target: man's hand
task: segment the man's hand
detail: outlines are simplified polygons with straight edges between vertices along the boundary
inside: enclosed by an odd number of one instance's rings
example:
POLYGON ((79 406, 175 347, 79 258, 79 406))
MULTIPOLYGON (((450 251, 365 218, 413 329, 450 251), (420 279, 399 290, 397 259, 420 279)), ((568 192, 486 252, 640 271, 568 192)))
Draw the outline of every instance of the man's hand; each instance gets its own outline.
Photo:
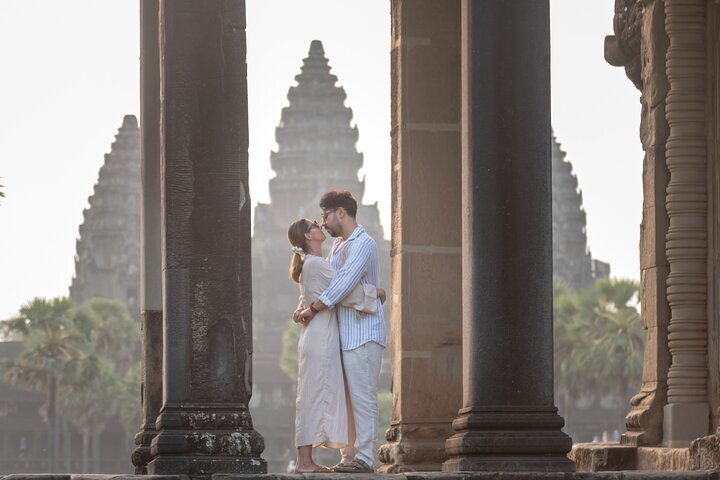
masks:
POLYGON ((382 288, 378 287, 377 290, 377 295, 381 302, 381 304, 384 304, 386 300, 386 291, 382 288))
POLYGON ((310 308, 307 308, 300 313, 300 322, 298 322, 304 325, 306 325, 314 318, 315 314, 310 308))

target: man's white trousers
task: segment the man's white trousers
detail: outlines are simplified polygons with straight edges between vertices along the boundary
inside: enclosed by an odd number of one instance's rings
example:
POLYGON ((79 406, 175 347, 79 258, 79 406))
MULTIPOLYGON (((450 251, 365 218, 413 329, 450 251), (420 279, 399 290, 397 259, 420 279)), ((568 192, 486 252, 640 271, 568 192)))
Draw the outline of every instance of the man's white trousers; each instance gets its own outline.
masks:
POLYGON ((352 350, 343 350, 342 355, 348 411, 348 447, 341 450, 343 463, 348 463, 355 458, 362 460, 370 466, 374 468, 375 439, 378 420, 378 409, 377 390, 384 347, 372 341, 352 350))

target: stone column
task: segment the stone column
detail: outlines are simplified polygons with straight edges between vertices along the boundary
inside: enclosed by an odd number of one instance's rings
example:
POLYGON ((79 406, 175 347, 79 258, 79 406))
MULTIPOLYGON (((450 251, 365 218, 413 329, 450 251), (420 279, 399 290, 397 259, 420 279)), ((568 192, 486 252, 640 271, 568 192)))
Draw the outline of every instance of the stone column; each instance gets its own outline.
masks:
POLYGON ((162 404, 162 284, 160 194, 160 80, 159 53, 159 0, 140 0, 141 44, 140 68, 141 74, 141 173, 142 177, 141 206, 141 275, 140 308, 142 336, 141 356, 142 368, 141 400, 142 404, 142 426, 135 438, 135 444, 139 446, 133 451, 132 458, 136 474, 147 474, 147 465, 151 459, 151 443, 156 434, 155 423, 162 404))
MULTIPOLYGON (((711 319, 720 318, 720 221, 709 223, 709 245, 708 254, 710 269, 708 276, 708 307, 709 314, 708 331, 709 405, 711 416, 710 431, 718 435, 720 423, 720 323, 711 319)), ((709 201, 708 218, 719 218, 720 212, 720 147, 720 89, 720 83, 716 80, 712 84, 708 93, 708 99, 711 104, 709 116, 710 125, 708 143, 709 150, 708 155, 709 201)), ((720 74, 720 2, 708 3, 707 19, 708 23, 708 77, 718 79, 720 74)))
POLYGON ((388 442, 378 450, 383 472, 440 470, 446 456, 443 445, 452 432, 451 423, 461 405, 461 270, 460 119, 460 0, 393 0, 392 5, 392 160, 393 167, 392 286, 393 295, 390 324, 391 356, 393 376, 393 417, 386 435, 388 442))
POLYGON ((647 331, 644 355, 642 383, 640 391, 630 399, 631 409, 626 418, 627 431, 621 437, 621 444, 634 446, 659 445, 662 441, 663 410, 667 400, 667 376, 670 364, 670 355, 667 341, 670 312, 667 300, 667 279, 669 268, 665 247, 668 224, 668 218, 665 201, 669 175, 665 159, 669 129, 666 119, 666 100, 669 86, 666 74, 665 59, 668 46, 663 0, 652 0, 632 4, 628 10, 624 4, 616 3, 613 25, 615 35, 605 37, 605 58, 611 65, 624 67, 628 76, 641 92, 640 100, 642 105, 640 137, 645 154, 643 161, 643 215, 640 230, 640 293, 642 322, 647 331))
POLYGON ((248 180, 248 146, 245 13, 244 0, 160 0, 160 45, 161 87, 160 132, 164 339, 163 362, 163 405, 156 424, 158 433, 152 442, 153 459, 148 466, 148 473, 157 474, 265 473, 267 465, 260 455, 265 445, 262 436, 254 431, 248 405, 251 396, 252 328, 250 226, 250 202, 248 180))
POLYGON ((554 404, 553 379, 551 175, 550 68, 549 0, 462 0, 462 116, 463 152, 462 156, 463 340, 463 406, 452 425, 456 433, 446 441, 446 449, 451 458, 442 465, 444 471, 574 471, 574 463, 566 457, 573 441, 560 430, 565 425, 554 404))
POLYGON ((666 28, 670 43, 667 54, 667 75, 670 85, 667 101, 666 116, 670 128, 666 159, 670 175, 666 203, 670 223, 667 235, 666 252, 670 267, 667 292, 671 313, 668 338, 672 361, 668 376, 668 404, 664 407, 663 444, 670 447, 687 447, 692 440, 707 434, 710 422, 708 400, 707 337, 708 320, 707 311, 707 230, 707 155, 706 0, 665 0, 666 28))

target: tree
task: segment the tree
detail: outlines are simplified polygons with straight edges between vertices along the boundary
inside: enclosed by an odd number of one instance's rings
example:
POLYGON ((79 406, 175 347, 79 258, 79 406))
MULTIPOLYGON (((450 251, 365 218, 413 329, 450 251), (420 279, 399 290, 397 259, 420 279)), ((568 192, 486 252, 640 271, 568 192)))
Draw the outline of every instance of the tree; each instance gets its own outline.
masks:
POLYGON ((16 359, 3 361, 1 366, 5 380, 10 384, 28 387, 34 390, 46 392, 48 396, 47 411, 47 420, 49 427, 48 467, 50 472, 55 472, 57 468, 58 434, 57 411, 57 394, 58 382, 63 374, 68 362, 82 354, 83 339, 73 327, 72 314, 72 301, 65 296, 52 299, 36 298, 22 307, 17 315, 1 323, 5 334, 23 342, 23 349, 16 359))
POLYGON ((619 280, 600 279, 594 286, 596 302, 593 311, 592 334, 594 354, 591 367, 603 381, 603 386, 606 391, 618 394, 623 399, 629 399, 632 386, 640 383, 642 375, 643 353, 646 334, 642 325, 639 313, 636 307, 638 303, 638 284, 630 280, 619 280))
MULTIPOLYGON (((119 414, 121 423, 129 440, 133 440, 138 428, 142 421, 142 412, 138 400, 140 398, 141 370, 141 362, 137 361, 129 370, 127 375, 121 379, 119 397, 119 414)), ((133 443, 129 442, 129 447, 133 443)))
MULTIPOLYGON (((65 418, 81 433, 83 441, 82 458, 84 472, 89 471, 89 459, 92 458, 93 470, 99 471, 99 436, 108 420, 120 412, 120 402, 126 402, 137 411, 138 416, 133 429, 139 425, 139 408, 136 395, 129 397, 132 382, 136 391, 139 384, 138 348, 139 344, 139 330, 123 303, 107 299, 91 299, 76 308, 68 298, 36 299, 20 309, 19 315, 2 322, 3 332, 23 343, 23 350, 17 358, 2 364, 4 376, 8 383, 48 392, 48 422, 50 426, 50 448, 49 463, 50 473, 57 470, 57 406, 65 418)), ((126 411, 125 419, 131 420, 126 411)))
MULTIPOLYGON (((623 400, 628 399, 631 386, 640 383, 642 372, 642 360, 645 336, 637 308, 639 287, 635 281, 620 279, 600 279, 593 286, 575 293, 563 284, 554 283, 555 384, 558 395, 564 402, 566 419, 572 416, 572 411, 578 400, 601 394, 611 394, 623 400)), ((621 402, 620 409, 626 405, 621 402)))
MULTIPOLYGON (((83 471, 87 472, 90 458, 92 459, 92 471, 99 471, 99 438, 108 420, 121 412, 121 401, 127 401, 140 413, 136 395, 131 399, 126 395, 130 382, 135 382, 135 392, 139 383, 138 350, 139 332, 136 324, 123 304, 115 300, 99 298, 92 298, 76 308, 73 318, 76 329, 84 334, 85 355, 69 363, 63 385, 66 394, 62 396, 62 407, 77 430, 81 433, 83 441, 82 457, 83 471)), ((138 419, 133 428, 139 425, 138 419)))
POLYGON ((300 325, 290 320, 289 324, 282 337, 282 351, 280 361, 280 367, 283 372, 290 377, 293 381, 297 381, 298 371, 298 358, 297 354, 299 337, 302 329, 300 325))
POLYGON ((75 359, 69 364, 61 386, 60 406, 63 412, 81 435, 82 441, 82 469, 84 473, 90 471, 90 459, 92 459, 92 471, 99 472, 99 435, 103 430, 108 419, 117 413, 120 385, 112 364, 107 358, 100 356, 93 352, 88 355, 75 359))
POLYGON ((586 358, 589 352, 585 347, 587 331, 588 317, 580 314, 579 301, 578 296, 564 284, 556 282, 553 289, 554 317, 554 369, 555 389, 558 395, 562 400, 565 408, 563 413, 567 421, 572 415, 574 406, 578 400, 589 393, 597 391, 598 387, 597 381, 591 370, 586 358))

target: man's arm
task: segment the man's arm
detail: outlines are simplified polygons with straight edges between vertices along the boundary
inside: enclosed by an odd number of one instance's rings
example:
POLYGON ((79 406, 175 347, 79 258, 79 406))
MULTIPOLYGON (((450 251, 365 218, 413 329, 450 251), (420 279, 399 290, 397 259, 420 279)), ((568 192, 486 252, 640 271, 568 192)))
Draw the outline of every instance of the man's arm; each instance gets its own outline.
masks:
MULTIPOLYGON (((371 258, 373 246, 373 242, 356 242, 348 252, 348 258, 345 264, 337 273, 320 297, 301 313, 301 317, 307 321, 313 318, 315 314, 327 308, 332 308, 350 293, 354 287, 358 285, 364 273, 371 258)), ((348 249, 352 246, 348 244, 348 249)))
POLYGON ((318 300, 324 304, 327 308, 332 308, 350 293, 360 282, 367 270, 367 266, 371 258, 373 244, 369 241, 362 242, 359 240, 355 240, 353 245, 349 245, 348 258, 345 264, 338 271, 336 275, 325 290, 320 296, 318 300))

